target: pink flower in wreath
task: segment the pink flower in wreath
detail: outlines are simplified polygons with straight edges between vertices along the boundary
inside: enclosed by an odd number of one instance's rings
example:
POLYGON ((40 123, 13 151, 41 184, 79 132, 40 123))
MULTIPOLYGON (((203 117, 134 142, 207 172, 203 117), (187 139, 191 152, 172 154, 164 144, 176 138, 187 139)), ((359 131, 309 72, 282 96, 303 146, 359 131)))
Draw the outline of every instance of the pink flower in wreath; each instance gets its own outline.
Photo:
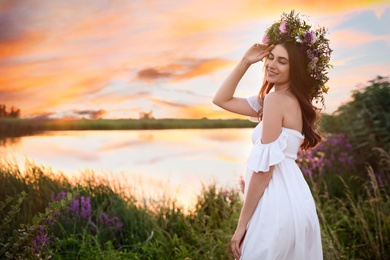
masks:
POLYGON ((287 31, 286 22, 284 21, 280 24, 279 29, 281 32, 282 33, 287 33, 287 31))
POLYGON ((270 41, 270 40, 267 34, 265 34, 262 39, 262 43, 266 45, 268 45, 270 41))

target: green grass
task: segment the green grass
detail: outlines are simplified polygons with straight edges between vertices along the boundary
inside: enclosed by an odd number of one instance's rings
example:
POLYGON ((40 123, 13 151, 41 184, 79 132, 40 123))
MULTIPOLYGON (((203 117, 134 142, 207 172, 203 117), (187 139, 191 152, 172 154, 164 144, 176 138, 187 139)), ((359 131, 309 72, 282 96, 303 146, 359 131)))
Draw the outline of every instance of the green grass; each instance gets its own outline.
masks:
MULTIPOLYGON (((328 177, 326 175, 307 177, 308 181, 315 199, 318 213, 320 219, 322 230, 324 254, 324 259, 390 259, 390 205, 389 176, 384 176, 375 171, 368 165, 366 169, 366 178, 354 175, 346 176, 342 177, 336 173, 332 176, 328 177), (342 191, 330 192, 329 186, 334 184, 334 177, 337 177, 342 188, 342 191), (338 194, 343 193, 339 197, 334 194, 338 194), (326 181, 331 178, 331 182, 326 181)), ((388 172, 390 169, 390 155, 381 149, 376 148, 375 151, 381 164, 382 170, 388 172)), ((339 171, 334 168, 334 172, 339 171)))
MULTIPOLYGON (((55 259, 106 259, 107 257, 115 259, 183 259, 187 257, 193 259, 232 259, 228 245, 236 224, 241 205, 240 194, 234 190, 227 190, 211 185, 205 188, 199 197, 193 210, 186 212, 171 198, 154 202, 146 202, 135 198, 122 188, 100 179, 95 178, 92 173, 77 181, 77 185, 62 175, 53 172, 49 169, 31 164, 26 165, 25 172, 21 172, 17 165, 11 163, 3 162, 0 166, 0 198, 8 197, 17 198, 23 190, 26 194, 24 200, 17 207, 18 213, 13 214, 13 218, 6 229, 1 230, 0 250, 7 242, 7 238, 16 232, 20 238, 24 235, 18 231, 21 224, 32 225, 34 217, 41 212, 47 211, 47 207, 60 192, 67 191, 73 192, 76 196, 60 210, 60 215, 56 217, 56 223, 51 225, 44 221, 37 223, 27 236, 26 245, 7 250, 12 255, 19 255, 25 252, 35 252, 35 257, 46 257, 51 256, 55 259), (86 198, 90 198, 91 214, 85 218, 81 217, 82 203, 86 198), (36 246, 36 237, 41 235, 40 227, 43 227, 49 240, 45 245, 36 246), (80 204, 74 212, 74 207, 76 199, 80 204), (104 214, 110 219, 110 223, 104 220, 104 214), (117 224, 123 225, 119 229, 117 224)), ((11 211, 10 206, 0 210, 0 220, 11 211)))

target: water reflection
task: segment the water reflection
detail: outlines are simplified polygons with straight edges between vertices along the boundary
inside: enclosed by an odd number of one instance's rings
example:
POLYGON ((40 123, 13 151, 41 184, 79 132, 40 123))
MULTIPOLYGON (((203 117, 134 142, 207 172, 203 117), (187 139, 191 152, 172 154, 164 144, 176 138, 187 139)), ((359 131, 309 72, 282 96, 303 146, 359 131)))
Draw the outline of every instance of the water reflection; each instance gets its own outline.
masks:
POLYGON ((83 131, 47 132, 37 136, 29 136, 23 137, 17 142, 0 149, 0 153, 13 156, 19 165, 23 166, 26 158, 40 165, 49 166, 55 171, 61 171, 70 177, 79 176, 87 169, 91 169, 94 173, 127 186, 130 191, 136 189, 138 193, 148 197, 164 194, 170 196, 175 195, 181 204, 191 204, 204 183, 215 181, 218 185, 231 186, 237 187, 239 176, 244 174, 246 158, 251 146, 250 139, 251 129, 220 129, 184 130, 98 131, 83 131))
POLYGON ((6 147, 14 145, 18 143, 19 141, 20 143, 20 137, 0 137, 0 147, 6 147))

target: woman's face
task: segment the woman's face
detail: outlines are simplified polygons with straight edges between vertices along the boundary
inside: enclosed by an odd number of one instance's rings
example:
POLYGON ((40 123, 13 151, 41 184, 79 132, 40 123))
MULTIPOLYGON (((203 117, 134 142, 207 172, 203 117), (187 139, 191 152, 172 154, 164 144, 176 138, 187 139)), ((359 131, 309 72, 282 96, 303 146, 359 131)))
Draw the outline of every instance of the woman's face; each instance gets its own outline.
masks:
POLYGON ((289 83, 289 68, 290 70, 289 62, 289 58, 288 53, 284 46, 277 44, 271 51, 265 63, 266 73, 266 79, 269 83, 273 83, 276 85, 284 85, 289 83))

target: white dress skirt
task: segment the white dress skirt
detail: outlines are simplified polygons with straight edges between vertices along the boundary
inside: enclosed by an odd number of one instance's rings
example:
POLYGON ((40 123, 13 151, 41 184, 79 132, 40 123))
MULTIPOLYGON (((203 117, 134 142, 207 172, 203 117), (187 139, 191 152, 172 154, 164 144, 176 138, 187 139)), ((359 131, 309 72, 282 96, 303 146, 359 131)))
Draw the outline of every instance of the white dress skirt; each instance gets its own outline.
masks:
MULTIPOLYGON (((248 184, 254 172, 267 172, 271 166, 275 165, 272 177, 248 224, 246 234, 241 246, 242 260, 323 260, 320 229, 319 222, 313 197, 300 169, 295 162, 300 145, 304 138, 301 133, 293 129, 283 128, 278 138, 273 143, 261 144, 262 123, 260 122, 253 131, 252 137, 253 147, 247 161, 246 184, 244 194, 246 198, 248 184)), ((261 108, 256 96, 254 96, 247 99, 252 108, 257 111, 261 108)))

